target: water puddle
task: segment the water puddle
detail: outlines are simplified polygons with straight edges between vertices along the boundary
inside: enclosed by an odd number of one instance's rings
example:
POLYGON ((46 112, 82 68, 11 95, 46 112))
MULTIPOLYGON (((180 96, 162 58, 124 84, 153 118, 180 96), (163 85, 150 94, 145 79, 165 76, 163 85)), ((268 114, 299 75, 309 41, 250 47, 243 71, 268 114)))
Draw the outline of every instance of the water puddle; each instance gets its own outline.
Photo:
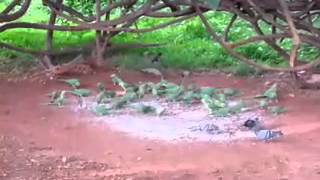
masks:
POLYGON ((105 123, 111 128, 117 131, 124 132, 130 136, 143 139, 156 140, 171 142, 187 141, 191 142, 195 141, 226 142, 243 139, 254 138, 254 134, 243 127, 243 123, 250 118, 259 117, 261 118, 259 112, 247 112, 228 117, 212 117, 208 116, 208 113, 201 105, 188 108, 176 104, 169 107, 167 107, 167 112, 160 116, 155 115, 141 114, 133 111, 127 110, 126 111, 122 109, 121 112, 102 117, 94 117, 97 121, 105 123))

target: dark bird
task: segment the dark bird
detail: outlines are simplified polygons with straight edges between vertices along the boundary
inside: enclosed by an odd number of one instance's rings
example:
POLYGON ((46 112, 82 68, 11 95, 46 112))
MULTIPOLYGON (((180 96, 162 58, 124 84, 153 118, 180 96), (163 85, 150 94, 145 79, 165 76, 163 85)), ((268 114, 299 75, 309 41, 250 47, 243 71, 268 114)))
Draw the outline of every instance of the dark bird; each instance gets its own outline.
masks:
POLYGON ((255 120, 250 119, 246 120, 243 125, 248 128, 250 129, 256 126, 258 122, 258 118, 253 119, 255 120))
POLYGON ((161 59, 162 53, 161 52, 157 54, 151 61, 151 63, 159 63, 161 59))

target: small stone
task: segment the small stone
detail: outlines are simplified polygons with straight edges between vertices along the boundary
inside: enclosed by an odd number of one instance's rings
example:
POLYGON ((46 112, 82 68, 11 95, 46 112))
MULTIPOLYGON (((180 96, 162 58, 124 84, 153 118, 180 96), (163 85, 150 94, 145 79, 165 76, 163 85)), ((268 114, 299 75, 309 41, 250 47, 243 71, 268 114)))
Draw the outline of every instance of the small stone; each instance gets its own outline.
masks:
POLYGON ((287 95, 289 95, 289 97, 294 98, 295 96, 295 94, 291 93, 287 95))
POLYGON ((307 80, 307 83, 319 83, 320 81, 320 74, 313 74, 309 80, 307 80))
POLYGON ((4 111, 5 116, 6 115, 8 115, 12 112, 8 109, 4 111))
POLYGON ((271 81, 267 81, 263 84, 266 86, 269 86, 272 82, 271 81))
POLYGON ((252 146, 256 146, 258 144, 254 142, 251 143, 252 146))
POLYGON ((65 163, 67 162, 67 157, 63 156, 61 160, 64 164, 65 163))
POLYGON ((38 162, 34 159, 30 159, 30 162, 34 163, 38 162))
POLYGON ((98 173, 94 172, 89 175, 92 177, 98 177, 98 173))
POLYGON ((142 159, 142 157, 137 157, 137 161, 141 161, 142 159))
POLYGON ((210 172, 212 174, 216 174, 221 172, 221 170, 219 169, 215 169, 210 172))
POLYGON ((114 153, 111 151, 106 152, 107 155, 112 155, 114 153))
POLYGON ((281 176, 283 177, 279 177, 278 180, 289 180, 289 177, 287 176, 281 176))
POLYGON ((191 73, 190 71, 183 71, 182 75, 185 77, 189 77, 191 73))

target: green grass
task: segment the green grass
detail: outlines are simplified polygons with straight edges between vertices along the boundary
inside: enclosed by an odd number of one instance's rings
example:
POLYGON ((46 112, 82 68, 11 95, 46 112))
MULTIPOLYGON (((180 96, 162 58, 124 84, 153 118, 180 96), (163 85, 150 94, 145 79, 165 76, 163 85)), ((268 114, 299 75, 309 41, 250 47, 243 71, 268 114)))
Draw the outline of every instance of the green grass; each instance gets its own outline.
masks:
MULTIPOLYGON (((160 52, 163 54, 162 59, 162 64, 171 68, 192 69, 211 69, 215 68, 224 69, 231 69, 235 74, 244 75, 251 75, 255 70, 240 63, 229 55, 216 43, 211 40, 198 18, 195 18, 167 28, 152 32, 143 34, 131 34, 125 33, 118 36, 113 39, 113 43, 132 43, 136 42, 143 43, 167 43, 166 46, 156 48, 140 49, 131 50, 119 57, 123 60, 124 66, 131 67, 139 57, 143 57, 143 55, 146 51, 155 54, 160 52)), ((45 31, 20 29, 18 30, 12 30, 0 33, 0 41, 8 43, 19 47, 36 50, 40 50, 44 49, 46 35, 45 31)), ((254 43, 237 49, 238 52, 261 63, 272 65, 281 66, 286 64, 264 43, 254 43)), ((77 32, 73 33, 67 32, 55 32, 54 37, 54 48, 59 49, 65 47, 79 46, 94 41, 94 33, 90 32, 82 33, 77 32)), ((41 0, 34 0, 27 14, 18 21, 46 23, 49 16, 47 10, 41 6, 41 0)), ((229 35, 230 41, 235 41, 246 38, 253 34, 253 31, 246 22, 237 20, 229 35)), ((231 17, 228 13, 217 12, 208 14, 209 20, 218 34, 222 34, 231 17)), ((0 57, 8 59, 16 59, 15 61, 29 62, 34 60, 30 57, 16 52, 1 50, 0 57)), ((168 21, 170 19, 157 19, 143 18, 138 23, 138 28, 144 28, 168 21)), ((306 58, 314 58, 319 56, 319 51, 306 46, 299 57, 306 58)), ((290 47, 291 43, 289 40, 282 43, 284 47, 290 47)), ((0 10, 4 8, 4 3, 0 3, 0 10)), ((264 31, 271 31, 267 28, 263 28, 264 31)), ((263 23, 261 27, 266 27, 263 23)))

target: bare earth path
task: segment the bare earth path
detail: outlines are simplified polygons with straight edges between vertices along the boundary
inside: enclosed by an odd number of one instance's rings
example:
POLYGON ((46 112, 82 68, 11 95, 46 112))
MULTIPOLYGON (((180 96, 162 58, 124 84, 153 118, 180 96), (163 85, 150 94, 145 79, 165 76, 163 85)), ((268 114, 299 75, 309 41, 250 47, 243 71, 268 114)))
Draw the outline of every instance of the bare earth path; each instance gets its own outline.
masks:
MULTIPOLYGON (((135 139, 123 133, 116 132, 101 124, 88 123, 90 116, 84 114, 76 114, 65 109, 39 105, 47 100, 45 94, 55 89, 63 87, 54 81, 45 86, 34 83, 26 82, 12 83, 1 79, 0 84, 0 179, 72 179, 79 180, 86 179, 90 180, 101 179, 154 179, 175 180, 202 179, 241 180, 255 180, 259 179, 272 180, 299 180, 303 179, 314 180, 320 179, 320 92, 314 91, 297 92, 294 97, 288 96, 288 89, 282 88, 280 101, 289 111, 281 116, 270 118, 270 123, 274 126, 278 126, 285 132, 285 137, 279 142, 266 144, 252 140, 224 144, 204 143, 188 143, 168 144, 170 143, 135 139)), ((223 87, 235 87, 251 94, 264 88, 265 79, 241 78, 230 78, 220 75, 201 75, 188 79, 202 85, 211 85, 223 87), (249 87, 256 87, 252 92, 249 87)), ((110 72, 101 72, 94 77, 80 77, 87 87, 94 87, 99 80, 111 85, 109 78, 110 72)), ((121 74, 127 81, 148 80, 143 74, 133 73, 121 74)), ((156 80, 156 78, 150 77, 148 79, 156 80)), ((173 74, 171 79, 177 78, 173 74)))

